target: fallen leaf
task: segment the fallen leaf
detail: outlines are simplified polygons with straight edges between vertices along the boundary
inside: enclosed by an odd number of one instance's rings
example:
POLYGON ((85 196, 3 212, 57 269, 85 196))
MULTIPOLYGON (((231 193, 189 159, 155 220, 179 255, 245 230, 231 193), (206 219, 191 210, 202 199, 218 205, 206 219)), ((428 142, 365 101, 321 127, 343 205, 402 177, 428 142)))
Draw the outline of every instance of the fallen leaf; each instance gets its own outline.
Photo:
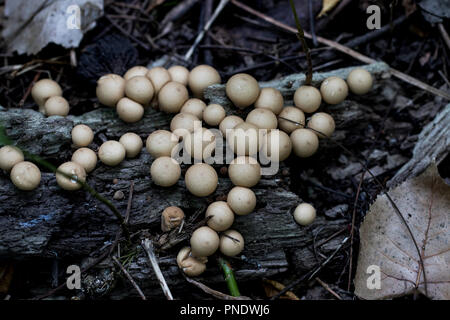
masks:
MULTIPOLYGON (((276 281, 267 279, 263 279, 263 286, 267 297, 272 297, 279 293, 279 292, 285 288, 286 287, 282 284, 276 281)), ((293 292, 289 291, 288 290, 285 294, 280 297, 280 299, 296 300, 300 300, 293 292)))
POLYGON ((386 195, 379 195, 370 208, 360 229, 360 249, 355 280, 355 294, 364 299, 388 299, 408 295, 417 291, 433 299, 446 300, 450 299, 450 232, 449 228, 450 206, 450 188, 439 175, 436 165, 432 164, 424 173, 419 176, 408 180, 388 192, 390 196, 405 219, 406 223, 410 228, 419 248, 426 275, 426 287, 418 252, 406 227, 391 204, 386 195), (376 280, 377 267, 379 271, 379 287, 376 280))
POLYGON ((340 0, 323 0, 322 9, 320 13, 319 13, 317 17, 319 18, 321 17, 330 11, 338 4, 340 0))

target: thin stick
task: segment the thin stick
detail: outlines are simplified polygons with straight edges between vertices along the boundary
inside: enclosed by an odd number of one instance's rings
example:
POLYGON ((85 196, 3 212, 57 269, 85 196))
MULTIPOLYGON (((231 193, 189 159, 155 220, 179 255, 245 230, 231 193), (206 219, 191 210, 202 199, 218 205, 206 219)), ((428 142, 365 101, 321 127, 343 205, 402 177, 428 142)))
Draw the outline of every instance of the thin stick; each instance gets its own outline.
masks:
POLYGON ((143 240, 141 244, 144 249, 147 253, 149 259, 151 263, 153 269, 157 277, 163 292, 168 300, 173 300, 173 297, 170 290, 160 269, 154 250, 152 241, 147 238, 143 240))
POLYGON ((24 104, 29 95, 30 95, 32 88, 37 81, 41 75, 41 72, 37 72, 35 76, 27 89, 23 97, 19 102, 19 107, 23 107, 24 104))
POLYGON ((320 278, 316 277, 315 279, 323 288, 329 292, 339 300, 343 300, 335 291, 331 289, 329 285, 321 280, 320 278))
POLYGON ((236 280, 234 276, 234 274, 233 270, 228 262, 222 258, 218 259, 219 264, 223 270, 226 282, 230 292, 232 296, 236 297, 240 296, 240 294, 236 280))
POLYGON ((222 300, 252 300, 251 298, 244 296, 234 296, 228 295, 210 288, 207 286, 193 279, 186 276, 185 277, 186 281, 194 285, 206 293, 211 295, 216 298, 222 300))
POLYGON ((438 28, 448 48, 450 49, 450 37, 444 27, 442 23, 438 23, 438 28))
POLYGON ((144 294, 140 288, 137 284, 132 277, 115 256, 112 256, 113 261, 118 265, 122 272, 123 272, 130 282, 134 287, 140 296, 142 300, 147 300, 144 294))

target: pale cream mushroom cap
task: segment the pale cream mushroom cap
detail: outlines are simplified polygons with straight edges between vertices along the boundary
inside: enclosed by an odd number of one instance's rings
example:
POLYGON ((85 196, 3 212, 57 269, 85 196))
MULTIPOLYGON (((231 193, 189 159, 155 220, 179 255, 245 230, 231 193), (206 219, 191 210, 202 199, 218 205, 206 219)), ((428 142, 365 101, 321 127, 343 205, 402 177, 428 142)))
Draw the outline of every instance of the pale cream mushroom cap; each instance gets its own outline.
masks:
POLYGON ((211 85, 216 84, 221 84, 221 78, 219 74, 216 69, 210 66, 206 65, 200 65, 191 70, 189 74, 188 83, 189 87, 193 93, 196 98, 203 98, 203 93, 204 89, 211 85))
POLYGON ((187 113, 195 115, 199 120, 203 120, 203 112, 206 108, 206 104, 201 100, 196 98, 191 98, 186 101, 183 105, 180 111, 180 113, 187 113))
POLYGON ((106 106, 111 107, 115 107, 118 101, 124 97, 125 93, 125 83, 126 83, 125 79, 118 75, 114 74, 108 74, 103 76, 97 81, 97 85, 96 92, 99 102, 106 106))
POLYGON ((188 85, 189 71, 186 67, 178 65, 176 65, 169 68, 168 71, 171 77, 172 81, 174 81, 182 84, 186 87, 188 85))
POLYGON ((227 202, 231 209, 238 215, 246 215, 250 213, 255 209, 256 205, 256 201, 257 201, 255 193, 251 189, 244 187, 236 186, 228 193, 227 198, 227 202))
POLYGON ((277 128, 278 124, 277 118, 275 114, 270 110, 265 108, 256 108, 250 112, 247 116, 246 121, 248 123, 250 123, 261 129, 268 129, 268 130, 277 128))
POLYGON ((179 179, 181 175, 181 168, 178 162, 170 157, 163 156, 158 158, 154 160, 151 166, 150 171, 152 180, 156 185, 164 187, 169 187, 175 185, 179 179))
POLYGON ((318 112, 320 113, 315 113, 310 119, 307 124, 307 128, 308 127, 315 130, 314 131, 318 136, 320 138, 330 137, 333 133, 335 129, 335 124, 334 120, 332 116, 328 114, 323 112, 318 112))
POLYGON ((258 128, 254 125, 246 122, 242 122, 234 127, 232 130, 228 130, 228 134, 226 138, 228 144, 233 152, 238 155, 255 155, 260 149, 259 137, 260 133, 258 128))
POLYGON ((216 231, 206 226, 204 226, 199 228, 194 231, 191 237, 190 242, 193 257, 207 257, 215 253, 219 247, 219 237, 216 231))
POLYGON ((367 94, 365 93, 369 92, 372 87, 373 83, 373 78, 371 74, 366 70, 361 68, 357 68, 353 70, 352 70, 348 76, 347 79, 347 83, 350 90, 352 92, 355 94, 360 95, 367 94))
POLYGON ((261 168, 257 160, 251 157, 240 156, 234 159, 230 164, 228 169, 228 173, 230 178, 234 185, 238 186, 247 187, 249 188, 254 186, 260 181, 261 175, 261 168))
POLYGON ((172 81, 170 74, 165 68, 161 67, 154 67, 148 71, 147 76, 151 81, 152 82, 155 93, 156 94, 158 94, 161 88, 166 84, 171 81, 172 81))
POLYGON ((239 124, 244 122, 244 120, 238 116, 232 115, 224 118, 221 122, 219 126, 220 131, 221 131, 223 136, 226 137, 226 134, 228 129, 232 129, 239 124))
POLYGON ((200 258, 196 258, 190 255, 191 253, 191 248, 187 247, 183 247, 179 252, 177 256, 177 263, 179 268, 188 276, 193 277, 197 276, 201 274, 206 270, 206 266, 207 258, 205 257, 200 258))
POLYGON ((36 189, 39 186, 41 178, 41 173, 38 167, 34 164, 25 160, 14 165, 11 170, 10 176, 11 180, 16 187, 21 190, 28 191, 36 189))
POLYGON ((48 116, 67 116, 69 113, 70 108, 67 100, 61 96, 53 96, 49 98, 46 101, 44 105, 45 113, 48 116))
POLYGON ((57 183, 62 189, 72 191, 81 189, 83 186, 76 181, 85 182, 86 178, 86 172, 84 168, 79 164, 71 161, 72 162, 66 162, 59 166, 57 170, 71 176, 70 179, 60 173, 56 172, 56 179, 57 183))
POLYGON ((144 66, 135 66, 131 68, 124 74, 123 78, 126 80, 128 80, 134 77, 139 76, 146 76, 149 70, 144 66))
POLYGON ((314 220, 316 216, 316 212, 315 208, 311 205, 307 203, 303 203, 299 205, 298 205, 294 211, 294 218, 297 223, 303 226, 305 226, 311 224, 314 220))
POLYGON ((329 104, 336 104, 340 103, 344 101, 348 94, 348 87, 346 82, 342 79, 338 77, 332 77, 325 79, 322 83, 320 89, 322 97, 325 102, 329 104))
POLYGON ((140 104, 128 98, 124 97, 117 103, 117 107, 116 110, 118 115, 120 119, 124 121, 124 122, 131 123, 137 122, 143 118, 144 112, 144 107, 140 104))
POLYGON ((153 98, 154 94, 154 90, 153 85, 149 79, 145 76, 136 76, 131 78, 126 81, 125 90, 125 95, 130 99, 144 106, 148 106, 153 98))
POLYGON ((227 230, 233 224, 234 220, 234 214, 227 202, 221 201, 217 201, 210 204, 207 209, 205 214, 205 218, 212 217, 207 221, 207 225, 214 230, 219 232, 227 230))
POLYGON ((263 155, 272 161, 277 162, 283 161, 288 158, 291 153, 292 149, 292 143, 289 135, 282 131, 277 129, 278 130, 272 130, 266 135, 262 138, 263 140, 260 155, 263 155))
POLYGON ((305 124, 305 116, 303 112, 299 109, 295 107, 289 106, 288 107, 284 107, 279 116, 278 120, 279 128, 288 134, 299 128, 303 128, 305 124), (291 120, 291 121, 286 120, 280 118, 283 118, 291 120), (293 121, 297 122, 296 123, 290 122, 293 121), (299 125, 295 124, 299 123, 302 125, 299 125))
POLYGON ((181 225, 182 222, 185 216, 185 215, 182 209, 178 207, 174 206, 170 206, 166 208, 162 211, 161 218, 161 228, 163 232, 166 232, 171 230, 181 225))
POLYGON ((92 130, 89 126, 82 124, 78 124, 80 125, 77 125, 72 129, 71 134, 73 144, 77 147, 85 147, 92 143, 94 136, 94 134, 92 130))
POLYGON ((103 143, 98 150, 98 154, 100 161, 109 166, 115 166, 120 164, 124 160, 126 155, 126 151, 124 147, 119 141, 110 140, 103 143))
POLYGON ((183 85, 177 82, 171 81, 164 85, 160 90, 158 96, 159 109, 164 112, 169 113, 178 113, 181 109, 184 104, 189 98, 189 94, 187 88, 183 85))
POLYGON ((143 147, 143 143, 142 140, 139 135, 138 135, 134 133, 130 132, 123 134, 119 140, 119 141, 124 147, 126 151, 126 157, 129 158, 133 158, 137 156, 141 151, 143 147))
POLYGON ((194 195, 199 197, 203 197, 208 196, 213 193, 216 189, 218 184, 218 176, 216 172, 213 167, 207 164, 203 163, 193 164, 186 172, 185 177, 185 183, 188 190, 194 195))
POLYGON ((322 98, 320 91, 316 88, 312 86, 307 85, 303 85, 296 90, 294 96, 294 103, 296 107, 301 109, 304 113, 312 113, 316 111, 320 106, 322 98))
POLYGON ((171 121, 170 126, 170 130, 178 137, 183 137, 191 133, 196 129, 202 128, 201 127, 201 121, 195 116, 191 114, 187 113, 180 113, 176 115, 175 115, 171 121))
POLYGON ((219 246, 221 253, 227 256, 233 257, 239 254, 243 251, 245 245, 243 236, 237 231, 235 230, 226 230, 220 237, 220 241, 219 246))
POLYGON ((215 150, 216 144, 215 135, 211 131, 206 128, 200 128, 189 134, 184 137, 184 147, 186 152, 193 158, 199 160, 206 159, 212 156, 215 150))
POLYGON ((72 156, 71 161, 76 163, 80 165, 85 169, 86 173, 88 173, 92 172, 95 168, 97 164, 97 157, 96 153, 92 150, 88 148, 83 147, 75 151, 72 156))
POLYGON ((14 165, 20 162, 24 161, 24 156, 22 151, 18 148, 14 146, 7 145, 0 148, 0 169, 4 170, 8 172, 14 167, 14 165))
POLYGON ((297 129, 292 132, 290 136, 294 153, 299 157, 304 158, 312 156, 317 150, 319 145, 319 141, 318 137, 312 130, 306 129, 297 129))
POLYGON ((254 104, 255 108, 263 108, 271 110, 277 116, 281 111, 283 107, 284 103, 284 99, 280 91, 274 88, 262 88, 258 97, 254 104))
POLYGON ((172 155, 172 150, 178 145, 179 138, 171 132, 166 130, 156 130, 149 135, 146 141, 146 148, 147 150, 153 158, 156 158, 164 156, 171 157, 172 155))
POLYGON ((203 119, 208 125, 213 126, 218 126, 225 117, 226 115, 225 109, 220 105, 218 104, 209 104, 205 109, 203 113, 203 119))
POLYGON ((40 112, 44 111, 44 105, 47 99, 53 96, 62 96, 62 90, 59 84, 53 80, 47 79, 43 79, 36 82, 32 88, 31 93, 33 100, 37 103, 40 108, 40 112))
POLYGON ((237 107, 241 109, 245 108, 251 105, 256 101, 258 97, 260 92, 260 88, 258 83, 255 78, 247 74, 243 73, 239 73, 232 76, 228 81, 226 85, 226 92, 227 96, 233 103, 237 107))

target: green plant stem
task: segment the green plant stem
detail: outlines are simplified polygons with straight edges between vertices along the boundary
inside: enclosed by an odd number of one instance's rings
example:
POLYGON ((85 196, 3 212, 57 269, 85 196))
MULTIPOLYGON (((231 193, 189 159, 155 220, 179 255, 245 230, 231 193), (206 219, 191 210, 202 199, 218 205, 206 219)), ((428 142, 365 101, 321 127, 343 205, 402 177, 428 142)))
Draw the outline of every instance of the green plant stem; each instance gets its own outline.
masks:
POLYGON ((238 287, 234 274, 233 270, 230 265, 228 261, 224 260, 223 258, 219 258, 218 261, 224 273, 224 277, 231 295, 235 297, 237 297, 241 296, 238 287))

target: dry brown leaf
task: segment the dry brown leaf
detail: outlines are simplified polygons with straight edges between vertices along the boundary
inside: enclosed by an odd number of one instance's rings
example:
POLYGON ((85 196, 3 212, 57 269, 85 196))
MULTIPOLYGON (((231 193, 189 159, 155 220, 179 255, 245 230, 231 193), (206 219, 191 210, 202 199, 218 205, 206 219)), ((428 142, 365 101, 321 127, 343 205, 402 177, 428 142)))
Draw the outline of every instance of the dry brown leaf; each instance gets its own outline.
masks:
MULTIPOLYGON (((276 281, 267 279, 263 279, 263 286, 267 297, 272 297, 279 293, 279 292, 285 288, 286 287, 282 284, 276 281)), ((285 294, 280 297, 280 299, 296 300, 300 300, 293 292, 289 291, 288 290, 285 294)))
POLYGON ((397 187, 389 191, 389 194, 401 212, 415 237, 420 250, 426 273, 427 287, 425 291, 423 272, 417 250, 405 225, 401 220, 385 195, 380 195, 372 205, 360 229, 360 235, 361 239, 357 270, 355 278, 355 294, 364 299, 387 299, 412 294, 417 290, 432 299, 450 299, 450 232, 449 228, 450 206, 450 188, 439 175, 436 165, 433 164, 420 176, 407 180, 397 187), (379 268, 380 279, 379 288, 374 288, 376 272, 373 267, 379 268))
POLYGON ((323 0, 322 9, 320 13, 319 13, 317 17, 319 18, 321 17, 330 11, 338 4, 340 0, 323 0))

